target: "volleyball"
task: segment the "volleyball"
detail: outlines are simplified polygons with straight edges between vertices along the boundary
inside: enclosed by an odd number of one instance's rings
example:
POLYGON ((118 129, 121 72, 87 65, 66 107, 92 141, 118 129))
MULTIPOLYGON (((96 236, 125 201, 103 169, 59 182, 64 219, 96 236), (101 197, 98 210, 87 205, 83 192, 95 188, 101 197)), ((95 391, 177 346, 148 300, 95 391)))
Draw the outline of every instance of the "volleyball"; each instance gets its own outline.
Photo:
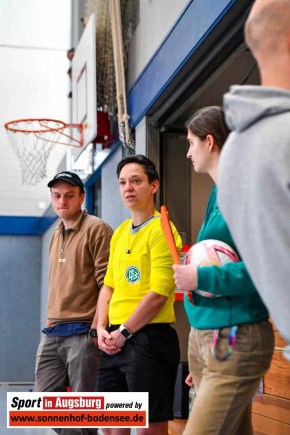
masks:
MULTIPOLYGON (((229 245, 221 241, 212 239, 208 239, 197 243, 190 248, 187 253, 185 259, 185 264, 192 264, 199 267, 208 266, 222 266, 228 263, 241 261, 233 248, 229 245)), ((211 298, 215 298, 220 297, 220 295, 216 295, 202 290, 196 289, 195 292, 205 297, 211 298)))

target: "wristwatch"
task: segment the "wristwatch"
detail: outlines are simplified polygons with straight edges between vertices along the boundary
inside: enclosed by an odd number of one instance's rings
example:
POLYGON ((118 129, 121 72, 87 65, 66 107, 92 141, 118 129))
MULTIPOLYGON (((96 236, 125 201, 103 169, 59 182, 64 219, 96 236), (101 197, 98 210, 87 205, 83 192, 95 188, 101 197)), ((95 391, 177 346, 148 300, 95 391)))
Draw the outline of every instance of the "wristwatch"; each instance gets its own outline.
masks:
POLYGON ((89 331, 89 333, 90 337, 94 338, 98 338, 97 334, 97 330, 95 328, 91 328, 89 331))
POLYGON ((126 339, 128 339, 132 337, 133 335, 122 323, 119 328, 120 330, 121 335, 126 339))

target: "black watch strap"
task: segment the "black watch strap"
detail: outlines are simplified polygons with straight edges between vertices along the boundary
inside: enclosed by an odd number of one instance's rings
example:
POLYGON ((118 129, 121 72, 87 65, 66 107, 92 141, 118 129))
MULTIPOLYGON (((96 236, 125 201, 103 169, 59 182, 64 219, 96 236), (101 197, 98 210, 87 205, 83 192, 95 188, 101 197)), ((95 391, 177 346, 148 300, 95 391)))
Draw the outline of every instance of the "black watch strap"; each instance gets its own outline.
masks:
POLYGON ((95 338, 99 337, 97 335, 97 330, 94 328, 90 328, 89 333, 90 337, 95 338))
POLYGON ((133 334, 122 324, 121 326, 120 324, 120 329, 119 327, 121 335, 123 335, 123 337, 127 339, 131 338, 133 334))

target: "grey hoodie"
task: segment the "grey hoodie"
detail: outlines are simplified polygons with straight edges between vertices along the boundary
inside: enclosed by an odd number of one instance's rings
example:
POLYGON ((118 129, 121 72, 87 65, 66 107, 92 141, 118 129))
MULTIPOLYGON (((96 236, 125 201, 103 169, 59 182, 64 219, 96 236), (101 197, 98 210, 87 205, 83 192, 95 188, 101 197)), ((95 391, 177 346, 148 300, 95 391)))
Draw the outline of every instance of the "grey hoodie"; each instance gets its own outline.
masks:
MULTIPOLYGON (((277 88, 257 86, 232 86, 229 93, 224 96, 224 107, 228 126, 232 131, 221 153, 218 181, 218 202, 242 257, 257 288, 282 336, 290 343, 290 91, 277 88)), ((285 356, 290 360, 290 345, 285 349, 285 356)))

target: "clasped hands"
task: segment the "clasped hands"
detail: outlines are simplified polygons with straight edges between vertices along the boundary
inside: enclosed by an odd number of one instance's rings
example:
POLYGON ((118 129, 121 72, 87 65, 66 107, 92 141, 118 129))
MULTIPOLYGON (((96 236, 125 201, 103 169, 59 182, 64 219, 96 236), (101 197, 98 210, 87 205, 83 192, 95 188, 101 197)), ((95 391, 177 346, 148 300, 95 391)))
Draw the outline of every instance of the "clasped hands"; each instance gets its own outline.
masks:
POLYGON ((116 331, 109 332, 104 328, 103 327, 99 327, 97 331, 98 333, 98 345, 99 349, 100 349, 106 353, 112 355, 119 353, 126 342, 126 338, 124 338, 119 329, 115 330, 116 331))

